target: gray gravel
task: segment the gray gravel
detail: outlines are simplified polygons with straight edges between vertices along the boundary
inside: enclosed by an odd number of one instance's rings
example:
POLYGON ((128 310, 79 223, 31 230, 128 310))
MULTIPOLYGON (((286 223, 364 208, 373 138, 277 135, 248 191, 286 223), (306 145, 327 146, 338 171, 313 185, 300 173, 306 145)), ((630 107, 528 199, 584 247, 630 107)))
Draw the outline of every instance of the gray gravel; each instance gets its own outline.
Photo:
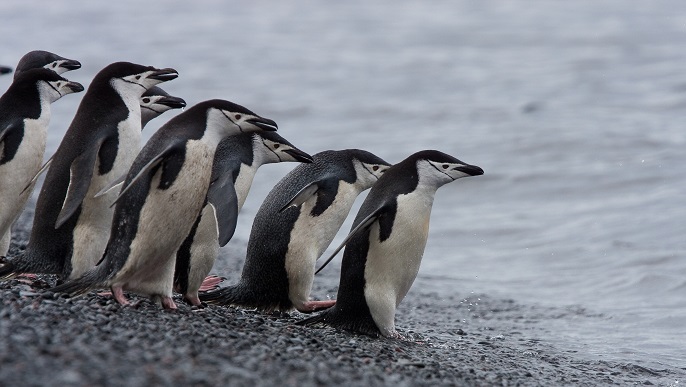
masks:
MULTIPOLYGON (((420 277, 398 311, 396 323, 407 340, 375 339, 326 328, 308 328, 293 325, 305 315, 295 312, 289 316, 265 315, 253 311, 222 307, 192 308, 177 298, 178 311, 165 311, 145 298, 130 295, 136 306, 121 307, 113 299, 92 293, 79 298, 46 295, 45 289, 55 282, 51 276, 41 276, 34 283, 21 278, 0 283, 0 385, 123 385, 136 386, 159 385, 283 385, 300 386, 323 385, 391 385, 395 386, 438 385, 671 385, 676 380, 684 380, 685 369, 653 369, 634 364, 589 359, 572 351, 557 348, 544 338, 555 333, 542 331, 536 322, 547 319, 599 318, 581 309, 549 309, 484 295, 464 295, 455 281, 420 277)), ((218 263, 215 271, 228 277, 227 283, 235 282, 240 274, 240 253, 246 241, 234 241, 218 263)), ((339 274, 332 268, 316 280, 314 294, 334 296, 339 274)), ((27 214, 19 225, 10 255, 23 249, 27 236, 27 214)))

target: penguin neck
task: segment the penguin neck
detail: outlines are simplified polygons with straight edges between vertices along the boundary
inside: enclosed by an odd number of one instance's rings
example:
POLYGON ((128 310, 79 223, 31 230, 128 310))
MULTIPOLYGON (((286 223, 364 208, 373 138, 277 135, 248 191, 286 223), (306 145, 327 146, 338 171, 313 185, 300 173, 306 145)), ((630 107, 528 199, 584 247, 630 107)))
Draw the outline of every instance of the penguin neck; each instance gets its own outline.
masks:
POLYGON ((251 166, 241 163, 240 168, 238 175, 235 180, 234 185, 237 197, 238 203, 239 212, 244 204, 251 187, 253 180, 259 166, 255 164, 255 163, 251 166))
POLYGON ((134 88, 120 80, 116 78, 110 82, 111 87, 115 90, 116 93, 121 99, 128 111, 128 116, 126 120, 132 125, 136 125, 139 131, 141 130, 142 126, 137 126, 142 125, 140 98, 144 91, 142 87, 134 88))

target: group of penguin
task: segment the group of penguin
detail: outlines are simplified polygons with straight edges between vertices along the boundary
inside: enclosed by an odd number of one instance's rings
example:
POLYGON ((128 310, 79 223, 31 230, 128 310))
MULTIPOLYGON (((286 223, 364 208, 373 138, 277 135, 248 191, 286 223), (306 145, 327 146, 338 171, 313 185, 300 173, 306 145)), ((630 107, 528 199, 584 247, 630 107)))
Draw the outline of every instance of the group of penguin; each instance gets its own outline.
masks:
POLYGON ((124 291, 148 296, 168 309, 177 308, 171 296, 175 290, 194 306, 206 303, 253 308, 267 312, 322 312, 297 323, 305 325, 322 324, 374 336, 398 337, 394 322, 395 311, 417 276, 428 235, 430 214, 436 189, 461 177, 483 175, 483 170, 439 151, 424 149, 393 165, 367 151, 357 149, 329 150, 310 156, 276 133, 277 123, 233 102, 217 99, 204 101, 184 110, 162 126, 141 149, 141 131, 148 122, 168 110, 187 107, 184 100, 170 95, 155 85, 177 78, 177 71, 118 61, 105 67, 92 80, 63 139, 54 155, 43 165, 51 103, 68 94, 82 92, 84 87, 59 75, 82 67, 79 62, 44 51, 29 51, 15 67, 14 79, 0 101, 0 279, 34 273, 59 274, 60 282, 51 292, 78 295, 97 288, 110 288, 113 297, 122 305, 128 304, 124 291), (208 276, 220 249, 230 240, 257 169, 263 164, 289 161, 300 163, 271 190, 255 216, 240 282, 220 289, 221 277, 208 276), (332 241, 360 193, 370 188, 348 235, 320 269, 345 247, 337 300, 312 301, 310 297, 317 261, 332 241), (40 174, 46 174, 37 202, 31 235, 24 252, 7 258, 12 226, 21 213, 40 174))

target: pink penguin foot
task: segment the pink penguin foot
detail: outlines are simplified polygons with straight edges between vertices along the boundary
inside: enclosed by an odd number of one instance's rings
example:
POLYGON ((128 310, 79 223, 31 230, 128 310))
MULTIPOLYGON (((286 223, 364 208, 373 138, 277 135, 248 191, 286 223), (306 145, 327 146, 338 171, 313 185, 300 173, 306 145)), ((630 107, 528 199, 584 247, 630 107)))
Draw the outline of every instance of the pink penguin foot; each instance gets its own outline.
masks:
POLYGON ((194 306, 200 306, 202 305, 201 301, 200 301, 197 293, 193 294, 188 294, 184 295, 184 299, 189 303, 194 306))
POLYGON ((325 301, 309 301, 304 303, 300 306, 295 308, 299 311, 303 313, 309 313, 329 308, 335 305, 336 300, 327 300, 325 301))
POLYGON ((217 289, 219 284, 224 281, 224 278, 216 276, 207 276, 203 281, 199 289, 200 292, 204 292, 213 290, 217 289))
POLYGON ((120 305, 124 306, 129 305, 129 301, 126 298, 121 287, 112 287, 111 290, 112 290, 112 294, 115 299, 120 305))
POLYGON ((161 296, 161 303, 164 309, 170 310, 174 310, 178 309, 172 298, 167 296, 163 296, 162 298, 161 296))

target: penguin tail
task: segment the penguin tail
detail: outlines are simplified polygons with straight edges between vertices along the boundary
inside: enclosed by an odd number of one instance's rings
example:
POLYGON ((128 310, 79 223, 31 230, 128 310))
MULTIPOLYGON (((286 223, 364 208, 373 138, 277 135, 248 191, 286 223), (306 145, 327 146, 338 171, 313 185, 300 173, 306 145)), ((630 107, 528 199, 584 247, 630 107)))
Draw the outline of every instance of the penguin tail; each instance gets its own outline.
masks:
POLYGON ((45 259, 45 255, 41 255, 41 253, 30 250, 26 250, 21 254, 11 258, 7 258, 0 260, 0 280, 10 279, 20 274, 61 274, 62 272, 63 265, 53 259, 45 259))
POLYGON ((7 280, 12 278, 19 274, 18 268, 16 264, 12 261, 4 261, 0 266, 0 280, 7 280))
POLYGON ((309 326, 321 323, 323 324, 327 324, 327 319, 328 311, 324 311, 324 312, 318 314, 299 321, 295 322, 296 325, 307 326, 309 326))
POLYGON ((374 322, 370 315, 359 314, 355 316, 347 314, 345 315, 334 307, 319 314, 296 322, 295 325, 308 326, 319 324, 327 325, 337 329, 345 330, 351 332, 370 336, 376 338, 380 337, 380 331, 374 322))
POLYGON ((236 286, 231 286, 212 291, 199 293, 199 299, 203 302, 210 304, 227 305, 240 304, 243 298, 240 293, 240 289, 236 286))
POLYGON ((62 293, 67 294, 73 297, 77 296, 82 295, 93 289, 97 288, 99 286, 99 282, 93 274, 93 271, 89 271, 82 276, 76 279, 68 281, 62 284, 47 290, 48 292, 57 293, 62 293))
POLYGON ((251 289, 249 285, 239 282, 239 284, 219 289, 215 291, 200 293, 199 296, 200 301, 206 303, 227 306, 239 306, 247 308, 255 308, 263 312, 270 313, 277 311, 286 312, 292 309, 293 305, 287 297, 280 297, 277 295, 273 295, 251 289))

